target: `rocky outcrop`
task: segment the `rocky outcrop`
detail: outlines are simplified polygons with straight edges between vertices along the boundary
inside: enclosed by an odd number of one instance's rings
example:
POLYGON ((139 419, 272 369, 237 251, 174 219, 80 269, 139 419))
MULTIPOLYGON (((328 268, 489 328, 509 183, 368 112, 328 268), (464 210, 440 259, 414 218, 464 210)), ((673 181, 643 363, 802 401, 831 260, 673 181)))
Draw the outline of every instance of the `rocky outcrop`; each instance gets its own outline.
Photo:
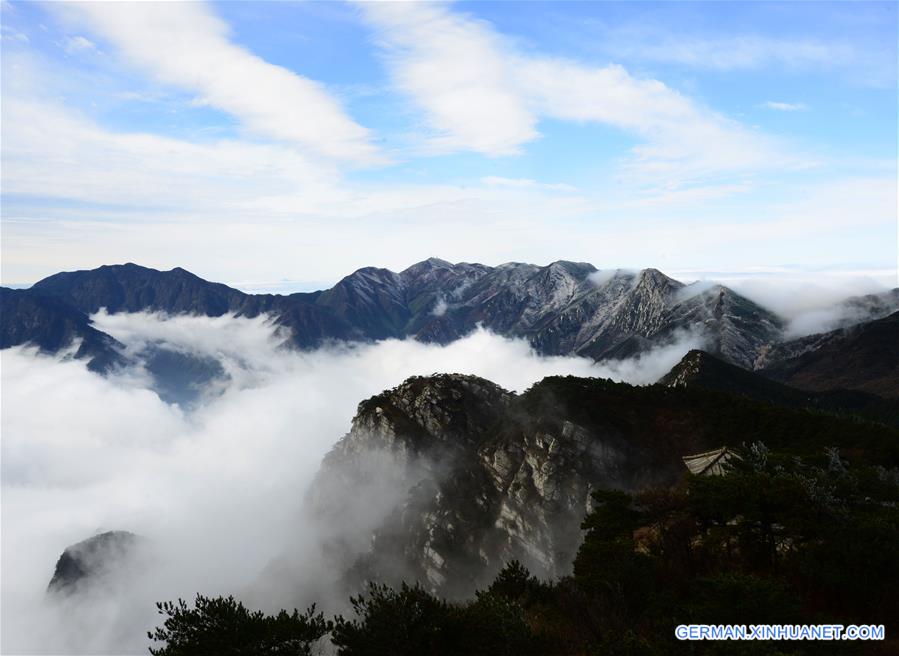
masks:
POLYGON ((50 594, 70 594, 87 587, 112 582, 124 583, 127 577, 135 568, 146 564, 147 539, 127 531, 110 531, 99 534, 66 548, 58 560, 47 590, 50 594))
POLYGON ((494 575, 507 561, 517 558, 541 576, 554 577, 567 573, 580 540, 580 523, 590 504, 591 492, 597 485, 631 489, 647 484, 675 480, 681 473, 679 445, 657 449, 650 444, 652 437, 620 427, 611 418, 584 420, 556 408, 550 378, 520 397, 480 378, 453 374, 411 378, 398 387, 361 403, 350 431, 326 457, 308 500, 321 526, 351 526, 359 531, 355 538, 337 530, 326 548, 339 568, 351 563, 348 583, 351 587, 366 578, 419 580, 445 595, 465 595, 494 575))

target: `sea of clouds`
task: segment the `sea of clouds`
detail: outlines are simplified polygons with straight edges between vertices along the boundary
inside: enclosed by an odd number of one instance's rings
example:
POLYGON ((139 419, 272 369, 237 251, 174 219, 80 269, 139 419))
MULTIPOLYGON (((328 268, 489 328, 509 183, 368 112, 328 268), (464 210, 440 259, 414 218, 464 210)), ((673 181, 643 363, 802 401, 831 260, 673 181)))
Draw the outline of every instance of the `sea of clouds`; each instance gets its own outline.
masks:
POLYGON ((522 340, 506 339, 481 329, 445 347, 408 340, 388 340, 373 344, 339 344, 309 352, 290 350, 271 320, 101 313, 93 317, 96 326, 121 341, 135 363, 103 377, 65 354, 47 357, 26 346, 2 350, 2 647, 3 653, 146 653, 146 631, 159 623, 154 601, 231 593, 265 607, 266 595, 258 590, 259 575, 289 548, 292 562, 308 560, 308 580, 296 580, 297 589, 323 590, 331 573, 315 568, 315 537, 303 521, 303 497, 325 454, 348 429, 359 402, 414 375, 447 372, 476 374, 517 392, 548 375, 600 376, 640 384, 652 383, 702 340, 691 335, 636 359, 601 365, 579 357, 540 357, 522 340), (112 581, 66 599, 45 594, 57 559, 65 547, 105 530, 128 530, 151 539, 155 565, 122 585, 112 581), (189 409, 161 401, 139 357, 150 345, 219 362, 225 374, 210 382, 189 409))

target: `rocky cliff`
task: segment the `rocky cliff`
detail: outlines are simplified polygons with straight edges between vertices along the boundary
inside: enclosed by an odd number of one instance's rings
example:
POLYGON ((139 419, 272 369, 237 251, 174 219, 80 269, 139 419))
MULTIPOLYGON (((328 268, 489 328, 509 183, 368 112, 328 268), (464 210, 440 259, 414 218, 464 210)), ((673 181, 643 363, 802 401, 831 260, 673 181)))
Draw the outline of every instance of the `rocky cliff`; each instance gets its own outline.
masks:
POLYGON ((546 393, 551 395, 552 382, 544 381, 542 389, 520 397, 478 377, 457 375, 409 378, 403 385, 361 403, 351 429, 326 458, 310 497, 318 517, 325 522, 339 514, 358 513, 372 503, 373 479, 391 478, 395 504, 373 528, 371 541, 356 555, 347 551, 353 545, 341 544, 341 560, 357 557, 350 578, 417 579, 448 596, 463 595, 493 576, 504 563, 516 558, 544 577, 566 574, 580 540, 580 521, 589 507, 591 490, 597 485, 632 489, 651 482, 672 481, 679 475, 678 448, 652 452, 643 440, 633 440, 613 422, 591 422, 531 405, 546 393), (396 464, 390 475, 385 477, 384 462, 396 464))

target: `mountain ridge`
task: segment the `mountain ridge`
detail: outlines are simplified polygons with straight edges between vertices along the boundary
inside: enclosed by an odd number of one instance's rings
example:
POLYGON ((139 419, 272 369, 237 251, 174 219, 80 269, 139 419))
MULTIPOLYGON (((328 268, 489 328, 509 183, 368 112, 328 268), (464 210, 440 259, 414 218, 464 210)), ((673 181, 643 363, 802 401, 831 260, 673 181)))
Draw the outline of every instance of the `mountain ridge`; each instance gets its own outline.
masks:
POLYGON ((695 349, 690 351, 665 375, 659 380, 658 384, 671 387, 695 387, 742 396, 787 407, 803 408, 844 415, 853 415, 894 426, 899 426, 899 400, 887 398, 868 392, 834 386, 830 389, 818 391, 806 390, 791 386, 765 376, 759 371, 750 371, 728 363, 701 350, 695 349))
MULTIPOLYGON (((87 316, 105 307, 109 313, 145 311, 210 316, 232 315, 251 318, 266 313, 289 332, 291 345, 303 349, 315 348, 332 340, 359 341, 408 338, 444 344, 467 335, 480 326, 506 337, 525 339, 542 355, 578 355, 598 360, 627 358, 691 334, 705 341, 706 349, 731 363, 751 369, 785 338, 786 320, 723 285, 684 284, 651 267, 642 271, 600 270, 588 263, 559 260, 544 266, 511 262, 494 267, 429 258, 397 272, 369 266, 347 275, 328 290, 283 295, 246 293, 220 283, 209 282, 179 267, 164 272, 130 263, 51 275, 22 292, 50 297, 87 316)), ((899 293, 892 298, 862 297, 858 305, 880 313, 899 301, 899 293)), ((9 345, 30 342, 26 321, 8 333, 16 335, 4 343, 9 345)), ((3 324, 18 322, 16 312, 4 312, 3 324)))
POLYGON ((837 389, 844 389, 870 393, 899 400, 899 311, 885 317, 847 327, 778 344, 765 354, 767 359, 759 371, 768 377, 796 388, 819 392, 837 389))

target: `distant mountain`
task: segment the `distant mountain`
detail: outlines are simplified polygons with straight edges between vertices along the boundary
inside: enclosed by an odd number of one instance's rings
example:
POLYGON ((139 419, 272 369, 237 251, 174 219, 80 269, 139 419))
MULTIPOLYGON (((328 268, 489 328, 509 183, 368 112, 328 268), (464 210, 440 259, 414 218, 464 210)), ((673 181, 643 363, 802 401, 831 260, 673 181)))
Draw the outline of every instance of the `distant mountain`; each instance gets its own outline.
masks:
POLYGON ((55 353, 77 344, 74 357, 87 359, 89 369, 96 371, 105 371, 123 360, 118 349, 123 346, 110 336, 92 327, 89 316, 56 297, 33 289, 25 290, 0 288, 0 349, 26 343, 37 347, 44 353, 55 353))
POLYGON ((839 389, 817 392, 796 389, 770 379, 760 374, 732 365, 701 350, 692 350, 667 374, 657 382, 661 385, 676 387, 696 387, 738 395, 789 407, 806 408, 841 414, 854 414, 875 421, 899 426, 899 400, 891 400, 866 392, 839 389))
POLYGON ((196 314, 210 316, 219 316, 242 308, 250 296, 225 285, 206 281, 180 268, 163 272, 129 263, 124 265, 102 266, 95 270, 59 273, 37 282, 32 289, 61 299, 87 314, 93 314, 105 307, 109 313, 149 311, 161 311, 173 314, 196 314))
POLYGON ((349 339, 352 331, 335 318, 328 310, 317 307, 314 302, 321 292, 292 294, 287 296, 264 294, 247 294, 220 283, 209 282, 181 268, 161 271, 129 263, 122 265, 103 266, 93 270, 59 273, 39 281, 30 289, 56 298, 87 314, 92 314, 104 307, 109 313, 146 311, 170 314, 186 314, 215 317, 230 314, 252 318, 264 313, 270 313, 277 317, 278 323, 290 329, 296 346, 303 348, 315 347, 326 339, 349 339))
POLYGON ((763 375, 796 388, 818 391, 841 389, 862 391, 890 398, 899 398, 899 311, 884 318, 821 334, 809 336, 775 345, 763 354, 759 370, 763 375))
POLYGON ((451 596, 465 595, 492 578, 507 561, 517 558, 541 578, 566 574, 581 537, 579 524, 590 507, 591 491, 599 486, 633 491, 650 485, 673 483, 687 473, 681 457, 722 446, 738 447, 759 440, 776 449, 798 452, 827 445, 851 449, 856 458, 875 452, 880 463, 899 464, 899 429, 838 416, 793 409, 697 387, 633 386, 597 379, 550 376, 518 396, 478 377, 458 375, 415 377, 360 404, 351 429, 326 457, 307 498, 314 520, 321 523, 335 571, 346 571, 346 586, 351 590, 365 580, 419 580, 434 591, 451 596))
POLYGON ((466 263, 452 264, 432 257, 397 273, 384 269, 366 268, 355 271, 327 291, 284 296, 247 294, 221 284, 208 282, 180 268, 163 272, 131 264, 100 267, 96 270, 56 274, 35 284, 31 290, 54 297, 87 315, 105 307, 110 312, 162 311, 171 314, 218 316, 228 313, 249 317, 269 312, 279 325, 289 329, 293 344, 301 348, 315 347, 328 340, 371 340, 412 337, 424 341, 447 343, 465 335, 481 325, 501 335, 527 339, 541 354, 580 355, 601 359, 626 357, 674 339, 688 330, 702 334, 710 350, 741 366, 750 366, 765 345, 781 340, 784 323, 778 316, 723 286, 685 285, 652 268, 639 272, 599 271, 590 264, 559 261, 543 267, 515 262, 495 267, 466 263))
POLYGON ((833 328, 846 328, 856 324, 885 317, 899 310, 899 287, 881 293, 850 297, 839 305, 844 311, 838 325, 833 328))
POLYGON ((540 353, 584 355, 598 360, 630 356, 653 345, 675 339, 682 331, 697 331, 709 341, 709 348, 742 365, 747 365, 763 345, 779 339, 784 324, 777 316, 723 287, 708 289, 685 285, 652 268, 636 273, 618 271, 600 272, 588 263, 557 262, 544 267, 510 263, 489 271, 473 283, 445 299, 445 309, 418 336, 438 339, 465 334, 479 323, 499 334, 526 338, 540 353))
MULTIPOLYGON (((146 554, 142 553, 147 545, 147 539, 126 531, 108 531, 94 536, 66 548, 58 560, 47 590, 51 594, 70 594, 89 586, 105 583, 113 583, 109 579, 113 577, 125 578, 132 567, 139 564, 146 554)), ((126 583, 122 580, 116 583, 126 583)))

